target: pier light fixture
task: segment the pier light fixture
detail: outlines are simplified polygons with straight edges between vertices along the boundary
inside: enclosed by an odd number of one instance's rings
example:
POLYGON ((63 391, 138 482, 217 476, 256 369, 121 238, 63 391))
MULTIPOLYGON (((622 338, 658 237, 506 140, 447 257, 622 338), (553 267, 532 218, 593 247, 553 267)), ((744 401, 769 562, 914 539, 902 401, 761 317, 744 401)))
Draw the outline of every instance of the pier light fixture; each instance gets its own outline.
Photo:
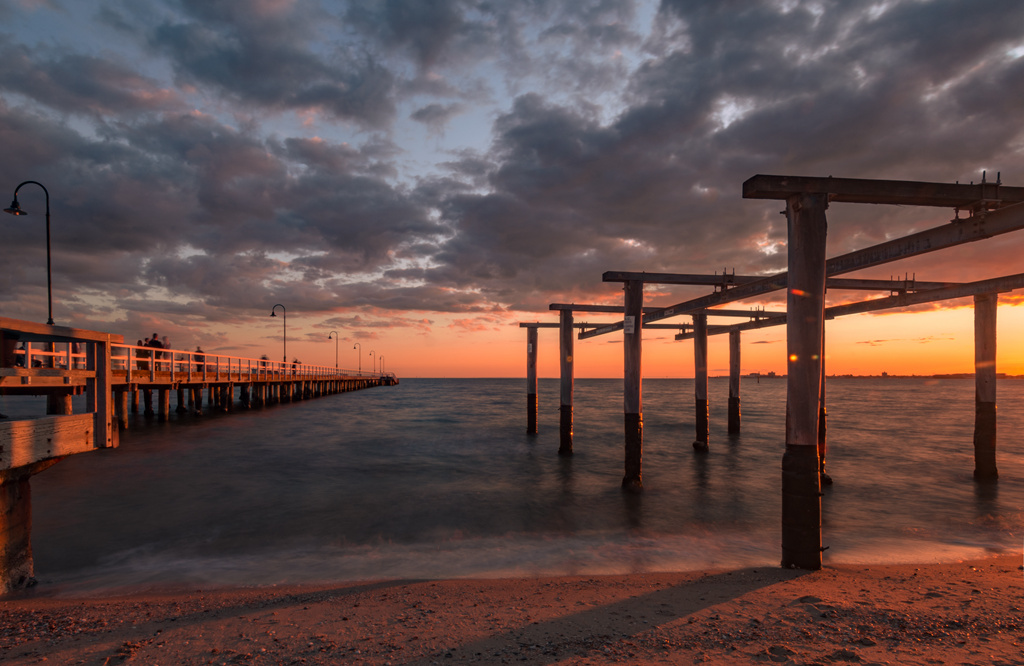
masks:
POLYGON ((36 181, 29 180, 23 182, 15 188, 13 200, 11 206, 3 211, 16 216, 27 215, 28 213, 22 210, 17 197, 17 193, 23 185, 30 184, 34 184, 43 189, 45 195, 46 207, 45 219, 46 225, 47 278, 48 300, 48 316, 47 325, 54 325, 52 314, 52 290, 51 267, 50 216, 50 211, 48 191, 42 184, 36 181))
POLYGON ((337 331, 332 330, 329 334, 328 339, 332 339, 332 334, 336 343, 336 371, 339 367, 338 362, 338 342, 340 337, 337 331))
POLYGON ((386 358, 382 355, 378 358, 380 358, 380 372, 382 376, 384 373, 384 358, 386 358))
POLYGON ((373 369, 372 371, 375 375, 377 370, 376 363, 375 351, 373 350, 372 350, 368 353, 370 354, 372 359, 373 359, 373 369))
POLYGON ((358 360, 358 371, 361 376, 361 343, 357 342, 353 345, 353 349, 359 349, 359 352, 357 356, 358 360))
POLYGON ((286 334, 286 307, 280 304, 273 305, 272 311, 270 316, 272 317, 276 316, 275 312, 277 307, 281 307, 283 315, 283 362, 287 365, 286 334))

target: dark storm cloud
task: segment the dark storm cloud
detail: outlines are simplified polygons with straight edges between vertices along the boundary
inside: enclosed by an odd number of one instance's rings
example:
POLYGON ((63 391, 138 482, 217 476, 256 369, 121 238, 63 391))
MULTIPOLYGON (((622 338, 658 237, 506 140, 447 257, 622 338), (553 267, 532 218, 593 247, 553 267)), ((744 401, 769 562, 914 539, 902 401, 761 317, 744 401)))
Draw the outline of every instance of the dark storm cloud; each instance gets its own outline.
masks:
POLYGON ((464 111, 465 107, 461 104, 455 104, 445 105, 434 103, 418 109, 410 115, 410 119, 422 123, 430 128, 433 133, 442 132, 447 124, 455 117, 464 111))
POLYGON ((180 20, 166 20, 149 32, 149 43, 153 48, 169 57, 181 82, 214 88, 244 103, 261 105, 274 109, 318 109, 335 118, 354 121, 370 127, 386 126, 394 116, 394 78, 391 72, 368 53, 347 49, 339 45, 325 44, 316 50, 308 45, 316 43, 320 33, 316 21, 327 20, 327 15, 317 11, 302 11, 313 5, 306 3, 295 9, 256 11, 245 3, 190 1, 181 3, 185 14, 180 20))
MULTIPOLYGON (((953 181, 977 180, 985 167, 1011 185, 1024 182, 1019 118, 1024 110, 1023 3, 895 2, 869 7, 843 2, 663 2, 651 33, 636 21, 638 5, 627 0, 511 3, 395 0, 322 7, 312 2, 166 0, 137 9, 135 3, 105 3, 102 21, 147 44, 154 62, 116 61, 98 52, 46 51, 10 36, 0 39, 0 137, 12 156, 0 165, 4 182, 15 184, 30 174, 51 186, 61 286, 94 289, 129 310, 144 302, 177 314, 186 305, 218 321, 276 298, 306 312, 343 307, 473 314, 545 309, 550 301, 618 300, 618 287, 599 281, 605 270, 756 273, 784 268, 786 229, 779 203, 741 200, 741 182, 757 173, 953 181), (493 118, 488 142, 449 149, 429 168, 410 173, 405 164, 429 161, 397 138, 417 123, 431 130, 430 140, 460 136, 466 118, 493 118), (318 138, 296 135, 282 111, 316 114, 318 138), (159 70, 172 72, 182 87, 169 92, 159 85, 159 70), (348 143, 330 136, 337 128, 360 130, 348 143)), ((833 204, 828 239, 833 254, 948 221, 952 211, 833 204)), ((0 285, 39 284, 39 237, 17 232, 26 222, 7 218, 0 229, 20 261, 0 273, 0 285)), ((1021 243, 1006 242, 993 250, 963 251, 954 279, 991 276, 987 266, 1019 256, 1021 243)), ((923 259, 911 265, 921 279, 943 279, 941 260, 923 259)), ((663 288, 656 298, 672 299, 685 290, 663 288)))
POLYGON ((106 59, 78 54, 57 54, 38 61, 33 60, 31 49, 24 45, 11 43, 9 36, 0 35, 0 88, 26 96, 64 113, 125 113, 181 107, 181 102, 173 91, 163 89, 153 81, 124 66, 106 59))

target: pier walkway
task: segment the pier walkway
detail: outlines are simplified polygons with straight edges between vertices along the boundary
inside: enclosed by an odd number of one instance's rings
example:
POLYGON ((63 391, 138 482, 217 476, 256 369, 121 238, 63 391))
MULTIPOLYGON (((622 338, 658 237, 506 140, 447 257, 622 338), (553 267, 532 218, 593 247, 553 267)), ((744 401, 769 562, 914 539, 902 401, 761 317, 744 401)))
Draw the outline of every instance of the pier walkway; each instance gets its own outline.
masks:
POLYGON ((202 414, 204 403, 209 410, 230 411, 236 407, 254 408, 399 383, 394 373, 372 373, 315 365, 126 344, 119 335, 0 317, 0 395, 25 395, 46 396, 46 415, 0 419, 0 594, 35 582, 30 538, 31 524, 30 478, 72 454, 118 446, 120 430, 128 428, 130 413, 139 411, 141 396, 144 416, 166 419, 170 415, 171 393, 176 395, 176 413, 202 414), (73 413, 73 397, 82 395, 85 408, 78 404, 78 414, 73 413))

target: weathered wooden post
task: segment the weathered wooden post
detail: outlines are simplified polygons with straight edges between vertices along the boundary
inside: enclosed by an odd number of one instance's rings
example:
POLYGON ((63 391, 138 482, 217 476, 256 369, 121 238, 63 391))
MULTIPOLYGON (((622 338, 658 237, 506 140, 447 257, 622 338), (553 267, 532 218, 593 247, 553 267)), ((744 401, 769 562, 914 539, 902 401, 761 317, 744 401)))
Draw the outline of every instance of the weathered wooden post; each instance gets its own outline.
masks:
POLYGON ((694 381, 695 393, 695 439, 693 443, 694 449, 700 452, 707 452, 709 448, 708 378, 707 357, 707 315, 702 313, 692 315, 694 330, 694 355, 695 377, 694 381))
POLYGON ((740 358, 741 352, 741 331, 735 330, 729 332, 729 351, 730 365, 728 411, 727 427, 729 433, 739 433, 741 429, 740 388, 741 366, 740 358))
POLYGON ((782 567, 821 569, 821 507, 818 451, 817 447, 824 309, 827 220, 825 215, 827 194, 796 194, 787 199, 788 243, 787 345, 788 364, 787 377, 786 446, 782 467, 782 567))
POLYGON ((832 485, 833 479, 826 471, 827 435, 826 385, 825 355, 824 324, 822 342, 820 388, 817 446, 818 450, 820 485, 832 485))
POLYGON ((538 414, 538 389, 537 364, 538 328, 530 325, 527 330, 527 434, 537 434, 538 430, 537 422, 538 414))
POLYGON ((998 478, 996 459, 996 332, 998 295, 993 292, 974 296, 975 316, 975 365, 976 407, 974 437, 975 461, 974 479, 983 482, 995 482, 998 478))
POLYGON ((560 313, 560 436, 559 455, 573 455, 573 415, 574 363, 573 354, 574 338, 573 315, 572 311, 562 309, 560 313))
POLYGON ((642 417, 642 330, 643 282, 639 280, 629 280, 624 283, 623 349, 624 353, 624 419, 625 441, 624 462, 625 472, 622 484, 623 489, 630 492, 639 492, 643 488, 642 477, 643 422, 642 417))
POLYGON ((181 414, 187 413, 188 409, 186 403, 186 390, 184 386, 179 384, 176 388, 176 413, 181 414))

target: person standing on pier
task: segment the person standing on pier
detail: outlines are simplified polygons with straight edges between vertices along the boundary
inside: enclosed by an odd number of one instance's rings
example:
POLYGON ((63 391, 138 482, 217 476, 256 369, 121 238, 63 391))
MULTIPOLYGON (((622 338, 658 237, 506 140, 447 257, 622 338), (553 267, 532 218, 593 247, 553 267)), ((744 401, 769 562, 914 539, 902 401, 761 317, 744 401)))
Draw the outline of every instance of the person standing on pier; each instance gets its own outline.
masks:
MULTIPOLYGON (((149 365, 148 361, 142 359, 148 359, 151 352, 139 349, 137 353, 137 368, 140 370, 149 370, 149 365)), ((146 338, 145 343, 141 340, 137 340, 137 347, 149 347, 150 338, 146 338)))

